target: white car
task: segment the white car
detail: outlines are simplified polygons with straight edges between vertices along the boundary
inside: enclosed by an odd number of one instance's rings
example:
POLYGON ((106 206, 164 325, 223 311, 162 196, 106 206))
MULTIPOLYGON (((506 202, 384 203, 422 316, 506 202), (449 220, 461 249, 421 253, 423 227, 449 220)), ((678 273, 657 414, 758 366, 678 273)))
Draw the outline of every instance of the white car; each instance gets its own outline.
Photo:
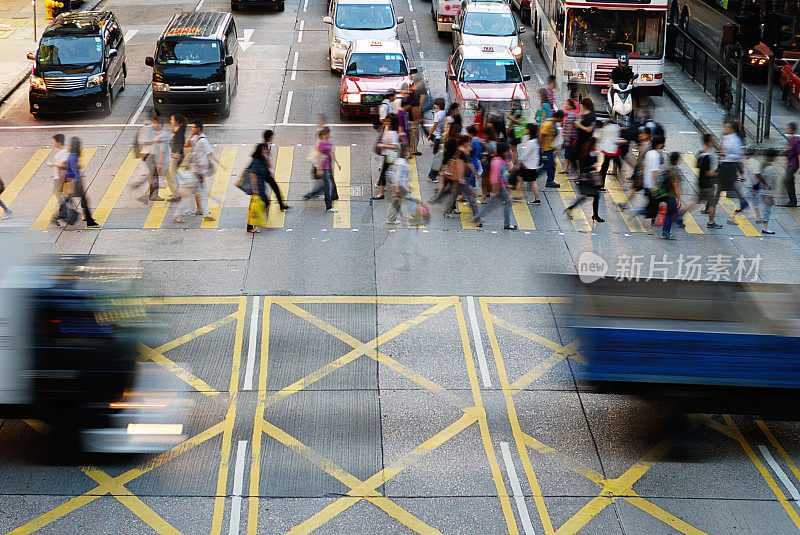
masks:
POLYGON ((525 32, 525 28, 517 25, 509 4, 502 0, 482 0, 478 1, 468 1, 463 4, 452 27, 453 50, 462 45, 490 46, 498 49, 504 47, 511 51, 516 61, 521 62, 523 52, 522 41, 519 35, 525 32))
POLYGON ((397 25, 404 22, 403 17, 396 16, 391 0, 335 0, 330 6, 330 15, 323 18, 323 22, 330 25, 329 32, 330 67, 332 71, 337 72, 342 70, 345 57, 350 44, 355 40, 366 39, 385 41, 397 39, 397 25))

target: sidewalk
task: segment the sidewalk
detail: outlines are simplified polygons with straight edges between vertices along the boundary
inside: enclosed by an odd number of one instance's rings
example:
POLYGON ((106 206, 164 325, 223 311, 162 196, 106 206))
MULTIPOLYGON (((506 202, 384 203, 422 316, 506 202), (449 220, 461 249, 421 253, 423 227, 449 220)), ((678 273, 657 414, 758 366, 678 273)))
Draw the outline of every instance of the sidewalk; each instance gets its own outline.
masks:
MULTIPOLYGON (((39 36, 50 21, 45 20, 45 13, 44 0, 36 0, 36 41, 34 37, 34 8, 29 0, 1 0, 0 5, 0 103, 6 100, 11 93, 25 81, 31 69, 31 63, 26 57, 27 53, 36 50, 39 36)), ((75 10, 89 10, 99 4, 101 0, 86 0, 83 5, 77 6, 75 10)))

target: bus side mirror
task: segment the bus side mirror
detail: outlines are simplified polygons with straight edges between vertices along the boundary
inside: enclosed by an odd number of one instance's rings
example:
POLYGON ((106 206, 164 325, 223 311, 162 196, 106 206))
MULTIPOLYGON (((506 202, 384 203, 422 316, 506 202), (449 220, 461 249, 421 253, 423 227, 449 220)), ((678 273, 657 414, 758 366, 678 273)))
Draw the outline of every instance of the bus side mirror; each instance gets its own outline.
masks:
POLYGON ((28 60, 35 60, 35 56, 33 52, 28 52, 26 56, 28 60))
POLYGON ((403 16, 399 16, 397 17, 396 18, 396 23, 399 24, 404 23, 405 20, 403 16))
POLYGON ((531 76, 526 74, 522 76, 524 82, 525 81, 529 81, 531 80, 531 76))
POLYGON ((113 48, 108 51, 108 58, 111 59, 112 59, 117 56, 118 52, 116 48, 113 48))
POLYGON ((146 57, 145 60, 145 64, 148 66, 153 67, 154 65, 154 61, 153 57, 146 57))
POLYGON ((225 65, 228 66, 233 65, 234 61, 234 57, 229 55, 225 57, 225 65))

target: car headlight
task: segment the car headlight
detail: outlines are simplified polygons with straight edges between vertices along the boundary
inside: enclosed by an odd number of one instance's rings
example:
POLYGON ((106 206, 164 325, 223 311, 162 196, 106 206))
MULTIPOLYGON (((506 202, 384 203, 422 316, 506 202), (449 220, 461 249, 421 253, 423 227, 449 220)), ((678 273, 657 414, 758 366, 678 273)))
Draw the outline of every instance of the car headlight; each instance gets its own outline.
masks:
POLYGON ((87 79, 86 87, 89 88, 96 87, 102 84, 104 77, 103 73, 91 76, 90 75, 87 79))
POLYGON ((165 83, 159 82, 153 82, 152 85, 152 90, 155 92, 163 92, 170 91, 169 85, 165 83))
POLYGON ((225 82, 216 82, 212 83, 208 83, 206 90, 209 91, 223 91, 225 87, 225 82))
POLYGON ((353 94, 354 93, 348 93, 345 97, 346 102, 350 104, 357 104, 361 102, 361 95, 357 93, 353 94))
POLYGON ((522 53, 522 49, 519 45, 512 48, 511 49, 511 53, 516 57, 521 55, 522 53))
POLYGON ((350 44, 348 41, 342 39, 336 38, 334 38, 333 45, 334 48, 341 50, 347 50, 350 44))
POLYGON ((31 74, 29 79, 31 88, 39 90, 46 90, 44 79, 35 75, 31 74))
POLYGON ((653 81, 654 74, 642 74, 641 77, 641 81, 644 82, 649 82, 653 81))

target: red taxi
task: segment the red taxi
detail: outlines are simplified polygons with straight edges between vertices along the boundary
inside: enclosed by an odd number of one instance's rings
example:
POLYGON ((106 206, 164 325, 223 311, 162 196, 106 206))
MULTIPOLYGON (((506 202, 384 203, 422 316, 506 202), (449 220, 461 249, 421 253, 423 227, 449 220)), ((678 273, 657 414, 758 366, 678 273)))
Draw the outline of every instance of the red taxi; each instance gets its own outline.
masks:
POLYGON ((417 68, 409 68, 407 58, 401 43, 397 40, 381 41, 363 39, 354 41, 351 45, 345 58, 340 90, 340 109, 342 115, 347 116, 376 114, 378 106, 384 99, 392 97, 394 91, 401 89, 404 84, 411 85, 411 75, 417 72, 417 68))
POLYGON ((504 115, 518 110, 525 116, 530 115, 530 103, 525 81, 530 80, 530 75, 523 75, 512 53, 505 47, 480 46, 476 45, 463 45, 458 47, 448 61, 446 80, 448 96, 450 100, 458 103, 464 125, 471 123, 479 107, 483 108, 485 114, 495 113, 504 115))
POLYGON ((780 75, 780 86, 782 90, 782 97, 786 104, 788 110, 792 105, 797 108, 800 108, 800 60, 791 63, 787 63, 782 67, 780 75))

